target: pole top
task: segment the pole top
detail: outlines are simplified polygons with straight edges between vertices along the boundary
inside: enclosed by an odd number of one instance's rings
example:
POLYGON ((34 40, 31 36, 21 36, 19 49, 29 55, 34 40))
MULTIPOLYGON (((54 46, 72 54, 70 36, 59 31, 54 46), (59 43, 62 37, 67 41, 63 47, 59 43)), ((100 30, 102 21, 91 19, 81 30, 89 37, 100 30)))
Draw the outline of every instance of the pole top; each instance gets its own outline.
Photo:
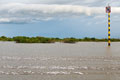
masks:
POLYGON ((111 7, 108 2, 108 6, 106 8, 106 13, 111 13, 111 7))

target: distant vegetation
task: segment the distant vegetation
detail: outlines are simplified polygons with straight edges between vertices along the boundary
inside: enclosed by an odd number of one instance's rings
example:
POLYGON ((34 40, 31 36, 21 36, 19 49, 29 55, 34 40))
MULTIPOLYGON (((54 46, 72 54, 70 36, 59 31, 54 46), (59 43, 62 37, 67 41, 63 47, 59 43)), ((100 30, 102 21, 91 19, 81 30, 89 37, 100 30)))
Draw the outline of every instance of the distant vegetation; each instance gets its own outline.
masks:
MULTIPOLYGON (((18 36, 10 38, 10 37, 1 36, 0 39, 0 41, 15 41, 17 43, 53 43, 57 42, 70 43, 83 42, 107 42, 107 39, 103 39, 91 38, 86 37, 82 39, 72 38, 74 37, 61 39, 59 38, 53 38, 41 37, 37 36, 39 37, 32 37, 18 36)), ((112 38, 111 40, 112 42, 116 42, 120 41, 120 39, 118 39, 112 38)))

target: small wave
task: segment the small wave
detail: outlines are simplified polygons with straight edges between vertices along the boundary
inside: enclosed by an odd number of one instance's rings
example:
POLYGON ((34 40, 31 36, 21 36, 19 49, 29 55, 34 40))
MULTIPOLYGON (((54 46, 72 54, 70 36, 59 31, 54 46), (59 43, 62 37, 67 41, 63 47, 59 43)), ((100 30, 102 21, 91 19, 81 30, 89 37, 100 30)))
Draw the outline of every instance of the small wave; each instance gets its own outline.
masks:
POLYGON ((2 56, 1 55, 0 60, 30 60, 37 61, 37 60, 44 61, 48 61, 49 60, 60 61, 58 60, 63 61, 100 61, 98 60, 102 61, 106 61, 106 62, 115 60, 120 61, 120 57, 106 57, 102 56, 100 57, 101 56, 97 57, 99 56, 87 57, 22 57, 12 56, 14 57, 8 56, 2 56))
POLYGON ((120 70, 120 66, 24 66, 22 65, 18 66, 4 65, 2 66, 0 66, 0 69, 9 69, 20 70, 24 69, 23 70, 27 69, 32 70, 69 70, 71 71, 80 70, 78 71, 83 70, 97 70, 101 71, 108 70, 120 70))
POLYGON ((7 69, 46 69, 46 66, 16 66, 4 65, 5 66, 1 66, 0 68, 7 69))
POLYGON ((53 72, 46 72, 46 74, 57 75, 59 74, 60 75, 64 74, 65 75, 66 73, 66 75, 71 73, 70 72, 66 72, 60 71, 55 71, 53 72))
POLYGON ((55 71, 43 72, 39 72, 29 71, 25 71, 15 72, 11 71, 11 72, 0 71, 0 75, 71 75, 72 74, 83 75, 85 73, 79 72, 74 72, 60 71, 55 71))
POLYGON ((78 68, 80 67, 74 66, 70 66, 66 67, 60 66, 53 66, 48 68, 53 69, 58 69, 67 70, 65 69, 69 70, 73 70, 78 68))

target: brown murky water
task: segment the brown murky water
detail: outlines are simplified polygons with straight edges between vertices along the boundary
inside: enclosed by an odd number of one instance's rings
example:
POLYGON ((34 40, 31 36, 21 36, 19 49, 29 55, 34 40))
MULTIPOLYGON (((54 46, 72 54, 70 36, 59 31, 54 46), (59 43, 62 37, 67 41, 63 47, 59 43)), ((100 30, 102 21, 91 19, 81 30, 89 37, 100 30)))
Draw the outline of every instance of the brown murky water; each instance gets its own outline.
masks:
POLYGON ((112 45, 111 47, 107 47, 107 43, 101 42, 82 42, 74 44, 54 43, 56 44, 17 44, 13 42, 0 42, 0 80, 120 80, 120 43, 116 42, 117 43, 112 43, 112 45))

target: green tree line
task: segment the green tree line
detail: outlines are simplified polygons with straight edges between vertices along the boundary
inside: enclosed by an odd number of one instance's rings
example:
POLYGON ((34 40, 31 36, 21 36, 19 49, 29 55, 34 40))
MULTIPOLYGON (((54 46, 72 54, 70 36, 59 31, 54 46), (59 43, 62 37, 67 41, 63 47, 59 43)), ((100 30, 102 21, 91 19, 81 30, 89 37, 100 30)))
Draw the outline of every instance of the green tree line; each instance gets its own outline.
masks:
MULTIPOLYGON (((103 39, 92 38, 86 37, 81 39, 70 37, 72 38, 62 38, 64 39, 58 38, 51 38, 36 36, 38 37, 32 37, 20 36, 12 37, 12 38, 4 36, 1 36, 0 39, 0 41, 15 41, 17 43, 53 43, 57 42, 70 43, 83 42, 105 42, 109 41, 105 38, 103 39)), ((120 39, 112 38, 111 41, 114 42, 119 42, 120 40, 120 39)))

